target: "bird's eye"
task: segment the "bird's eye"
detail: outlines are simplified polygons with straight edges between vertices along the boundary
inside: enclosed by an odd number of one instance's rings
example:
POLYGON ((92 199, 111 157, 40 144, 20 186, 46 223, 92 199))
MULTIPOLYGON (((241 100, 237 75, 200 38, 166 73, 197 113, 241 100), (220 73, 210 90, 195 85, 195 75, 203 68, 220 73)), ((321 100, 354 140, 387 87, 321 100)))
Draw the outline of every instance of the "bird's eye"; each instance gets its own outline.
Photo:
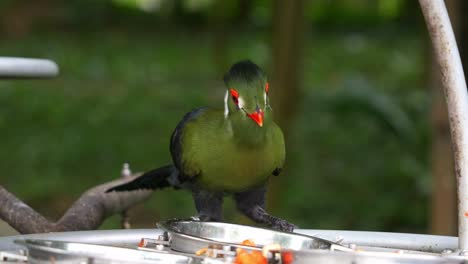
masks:
POLYGON ((269 84, 268 81, 265 85, 265 91, 267 95, 269 91, 269 84))
POLYGON ((230 92, 232 99, 237 106, 239 102, 239 100, 238 102, 239 96, 239 95, 238 91, 232 88, 231 87, 230 92))

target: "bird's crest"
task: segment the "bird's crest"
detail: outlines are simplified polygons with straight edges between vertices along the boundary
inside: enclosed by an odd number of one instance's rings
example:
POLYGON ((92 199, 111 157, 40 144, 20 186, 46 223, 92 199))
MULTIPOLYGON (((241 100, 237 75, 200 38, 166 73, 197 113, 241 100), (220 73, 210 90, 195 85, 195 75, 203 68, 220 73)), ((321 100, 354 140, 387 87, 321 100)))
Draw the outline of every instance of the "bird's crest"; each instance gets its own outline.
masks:
POLYGON ((234 64, 224 76, 224 81, 227 86, 232 82, 244 82, 249 83, 256 80, 265 78, 265 75, 261 68, 254 63, 249 60, 245 60, 234 64))

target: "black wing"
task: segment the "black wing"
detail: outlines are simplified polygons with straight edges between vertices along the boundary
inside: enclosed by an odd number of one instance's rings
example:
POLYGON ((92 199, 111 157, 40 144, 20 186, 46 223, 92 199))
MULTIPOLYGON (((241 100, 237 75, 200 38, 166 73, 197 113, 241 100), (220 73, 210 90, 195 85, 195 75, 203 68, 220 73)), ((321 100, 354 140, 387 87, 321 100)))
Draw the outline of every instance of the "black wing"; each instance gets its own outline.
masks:
POLYGON ((177 169, 172 165, 166 165, 168 166, 161 167, 147 172, 133 180, 127 183, 117 186, 110 188, 105 192, 120 191, 128 191, 142 189, 151 189, 153 190, 158 189, 162 189, 170 186, 174 186, 174 183, 170 181, 170 176, 177 172, 177 169))
POLYGON ((189 122, 197 117, 207 109, 207 107, 203 107, 194 110, 186 114, 176 127, 172 134, 170 144, 170 150, 175 167, 171 165, 166 166, 156 169, 147 172, 130 182, 109 189, 105 192, 118 191, 128 191, 140 189, 160 189, 171 186, 178 188, 181 181, 188 176, 183 175, 181 167, 182 167, 182 144, 181 139, 184 127, 189 122))
POLYGON ((187 123, 197 118, 197 117, 208 109, 207 107, 202 107, 193 110, 185 115, 182 119, 178 124, 172 134, 170 144, 170 150, 172 157, 174 163, 177 169, 183 174, 182 163, 182 157, 183 153, 182 146, 183 148, 181 140, 184 128, 187 123))

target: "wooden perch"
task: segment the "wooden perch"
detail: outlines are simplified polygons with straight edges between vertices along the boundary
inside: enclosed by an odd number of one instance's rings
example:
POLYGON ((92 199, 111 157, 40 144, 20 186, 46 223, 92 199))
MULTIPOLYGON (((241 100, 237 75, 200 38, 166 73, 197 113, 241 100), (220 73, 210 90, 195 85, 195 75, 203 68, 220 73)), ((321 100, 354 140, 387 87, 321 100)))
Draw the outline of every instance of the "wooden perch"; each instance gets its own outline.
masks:
POLYGON ((67 211, 57 222, 51 222, 44 217, 4 188, 0 185, 0 217, 12 227, 22 234, 39 233, 68 231, 89 230, 93 230, 98 228, 106 218, 114 214, 122 212, 141 202, 150 196, 152 192, 151 190, 140 190, 121 192, 115 192, 105 193, 110 188, 130 181, 140 174, 125 178, 116 180, 96 186, 86 191, 67 211))

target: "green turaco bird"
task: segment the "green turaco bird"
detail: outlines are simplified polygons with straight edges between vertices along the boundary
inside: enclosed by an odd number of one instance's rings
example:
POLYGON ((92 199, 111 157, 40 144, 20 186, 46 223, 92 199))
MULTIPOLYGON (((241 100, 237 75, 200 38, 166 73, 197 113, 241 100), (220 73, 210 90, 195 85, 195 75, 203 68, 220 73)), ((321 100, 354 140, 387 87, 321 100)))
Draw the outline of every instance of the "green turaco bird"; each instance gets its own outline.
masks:
POLYGON ((258 66, 250 61, 242 61, 233 65, 223 78, 227 88, 224 99, 224 110, 205 108, 198 108, 186 114, 174 130, 170 143, 173 164, 149 171, 129 183, 112 188, 107 191, 126 191, 138 189, 159 189, 171 186, 191 190, 199 218, 203 221, 221 221, 223 197, 227 194, 233 195, 239 210, 257 223, 265 224, 275 229, 291 232, 295 226, 282 219, 272 216, 265 211, 265 201, 266 187, 269 176, 280 174, 285 158, 285 145, 282 131, 273 121, 268 95, 269 85, 265 74, 258 66))

